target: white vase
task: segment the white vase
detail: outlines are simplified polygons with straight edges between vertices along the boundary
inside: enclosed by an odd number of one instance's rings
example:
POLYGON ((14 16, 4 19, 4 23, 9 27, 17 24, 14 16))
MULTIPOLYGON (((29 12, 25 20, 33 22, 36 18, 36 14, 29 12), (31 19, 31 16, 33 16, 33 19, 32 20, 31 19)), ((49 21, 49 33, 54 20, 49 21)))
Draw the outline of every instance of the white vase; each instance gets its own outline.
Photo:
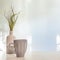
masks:
POLYGON ((7 51, 6 50, 7 54, 13 54, 14 52, 14 45, 13 40, 14 42, 15 36, 13 35, 13 31, 10 31, 8 36, 7 37, 7 44, 6 42, 7 49, 6 47, 7 51))

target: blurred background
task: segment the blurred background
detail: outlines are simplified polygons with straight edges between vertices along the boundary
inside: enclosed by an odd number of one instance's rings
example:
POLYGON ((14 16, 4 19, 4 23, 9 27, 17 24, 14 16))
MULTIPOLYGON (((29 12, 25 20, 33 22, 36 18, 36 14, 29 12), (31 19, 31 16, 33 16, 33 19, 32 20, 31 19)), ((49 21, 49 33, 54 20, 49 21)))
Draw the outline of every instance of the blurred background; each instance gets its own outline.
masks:
MULTIPOLYGON (((16 37, 16 39, 25 38, 27 38, 30 43, 31 51, 60 51, 60 0, 0 0, 0 30, 1 34, 0 38, 2 42, 3 40, 3 44, 6 44, 6 37, 8 34, 9 29, 8 28, 7 22, 4 16, 4 12, 5 13, 11 8, 11 4, 14 8, 15 12, 19 12, 19 11, 21 12, 14 28, 14 34, 16 37)), ((1 45, 1 49, 2 48, 2 46, 4 51, 5 49, 3 46, 4 45, 1 45)))

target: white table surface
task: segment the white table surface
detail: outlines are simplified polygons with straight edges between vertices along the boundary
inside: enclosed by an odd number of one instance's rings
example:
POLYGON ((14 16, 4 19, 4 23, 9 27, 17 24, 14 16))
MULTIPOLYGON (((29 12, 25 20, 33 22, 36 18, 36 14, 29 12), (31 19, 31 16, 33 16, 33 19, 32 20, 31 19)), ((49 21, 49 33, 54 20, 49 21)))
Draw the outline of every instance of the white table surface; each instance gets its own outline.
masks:
POLYGON ((60 52, 32 52, 29 54, 27 54, 23 57, 21 57, 17 58, 15 54, 7 54, 7 59, 5 60, 60 60, 60 52))

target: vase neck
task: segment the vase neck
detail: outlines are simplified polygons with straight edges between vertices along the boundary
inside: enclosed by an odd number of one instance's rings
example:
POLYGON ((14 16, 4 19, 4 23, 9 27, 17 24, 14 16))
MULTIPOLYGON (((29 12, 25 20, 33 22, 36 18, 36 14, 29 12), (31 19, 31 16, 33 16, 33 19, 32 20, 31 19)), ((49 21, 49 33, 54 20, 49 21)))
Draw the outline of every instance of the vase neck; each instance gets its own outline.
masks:
POLYGON ((13 33, 13 31, 10 31, 10 35, 14 34, 13 33))

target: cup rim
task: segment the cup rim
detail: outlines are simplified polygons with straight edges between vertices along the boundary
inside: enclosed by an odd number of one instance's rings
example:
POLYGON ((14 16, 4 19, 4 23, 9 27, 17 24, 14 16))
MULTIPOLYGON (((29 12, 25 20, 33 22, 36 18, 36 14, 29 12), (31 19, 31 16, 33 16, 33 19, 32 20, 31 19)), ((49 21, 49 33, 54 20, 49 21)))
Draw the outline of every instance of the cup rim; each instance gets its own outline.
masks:
POLYGON ((14 39, 14 41, 27 41, 27 39, 14 39))

